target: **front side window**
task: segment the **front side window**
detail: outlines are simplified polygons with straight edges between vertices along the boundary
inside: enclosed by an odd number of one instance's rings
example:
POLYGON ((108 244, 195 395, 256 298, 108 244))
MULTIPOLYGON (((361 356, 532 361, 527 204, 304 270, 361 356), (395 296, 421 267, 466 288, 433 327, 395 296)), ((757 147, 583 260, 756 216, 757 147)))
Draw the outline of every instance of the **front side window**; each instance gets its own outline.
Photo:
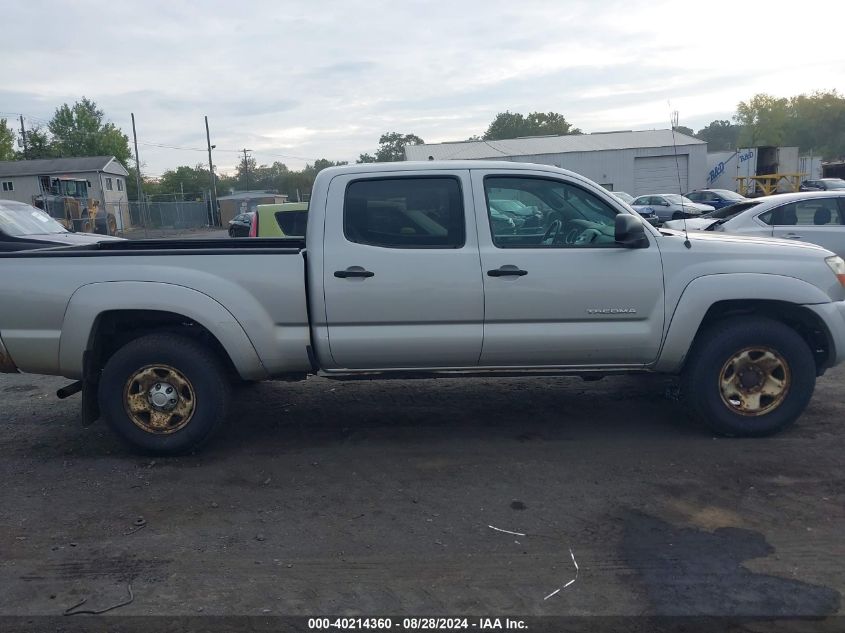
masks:
POLYGON ((117 190, 119 191, 123 191, 123 183, 122 179, 118 178, 116 180, 117 186, 117 190))
POLYGON ((362 180, 351 182, 346 189, 344 205, 344 234, 350 242, 389 248, 461 248, 465 242, 465 226, 463 202, 459 181, 451 177, 409 177, 362 180))
POLYGON ((541 178, 502 176, 489 176, 484 179, 488 216, 495 247, 503 248, 617 247, 615 240, 615 220, 617 211, 595 195, 573 184, 561 181, 541 178), (532 210, 530 216, 509 211, 513 202, 532 210))
POLYGON ((105 179, 106 185, 106 189, 110 191, 113 190, 113 185, 112 178, 107 178, 105 179))
POLYGON ((2 190, 5 192, 9 192, 14 191, 14 185, 13 181, 4 181, 2 184, 2 190))
POLYGON ((835 198, 815 198, 810 200, 805 200, 783 205, 761 215, 759 219, 767 224, 777 226, 843 226, 843 218, 835 198))

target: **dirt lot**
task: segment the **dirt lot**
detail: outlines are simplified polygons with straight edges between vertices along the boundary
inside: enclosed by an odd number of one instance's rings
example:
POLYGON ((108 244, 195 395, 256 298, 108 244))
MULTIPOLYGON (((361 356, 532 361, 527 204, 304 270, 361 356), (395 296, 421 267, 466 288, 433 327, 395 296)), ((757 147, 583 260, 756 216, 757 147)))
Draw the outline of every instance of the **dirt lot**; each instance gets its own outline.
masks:
POLYGON ((688 422, 678 407, 663 397, 663 379, 609 378, 594 384, 575 378, 544 378, 347 382, 313 379, 297 384, 262 384, 241 389, 228 427, 200 455, 166 460, 129 454, 101 422, 84 429, 77 421, 78 397, 58 402, 52 392, 67 381, 24 375, 1 377, 0 503, 0 615, 58 614, 87 597, 86 608, 100 608, 122 601, 131 582, 135 602, 112 613, 124 615, 269 614, 841 614, 845 577, 845 407, 842 368, 821 379, 810 409, 795 428, 777 437, 760 440, 718 440, 688 422), (576 576, 573 556, 579 567, 576 582, 544 600, 576 576))

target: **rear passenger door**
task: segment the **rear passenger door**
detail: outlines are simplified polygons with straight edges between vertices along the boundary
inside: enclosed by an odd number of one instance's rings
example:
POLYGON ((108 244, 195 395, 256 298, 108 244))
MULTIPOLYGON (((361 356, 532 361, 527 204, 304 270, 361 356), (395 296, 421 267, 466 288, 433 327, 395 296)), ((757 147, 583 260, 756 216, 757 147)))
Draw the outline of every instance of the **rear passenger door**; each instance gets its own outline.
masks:
POLYGON ((344 174, 331 180, 324 234, 323 267, 326 319, 330 352, 336 368, 360 369, 399 368, 469 367, 477 365, 481 350, 483 327, 483 291, 469 171, 422 171, 344 174))
POLYGON ((772 223, 774 237, 803 241, 819 245, 840 255, 845 254, 845 227, 842 198, 832 197, 817 197, 780 206, 765 215, 764 221, 772 223))

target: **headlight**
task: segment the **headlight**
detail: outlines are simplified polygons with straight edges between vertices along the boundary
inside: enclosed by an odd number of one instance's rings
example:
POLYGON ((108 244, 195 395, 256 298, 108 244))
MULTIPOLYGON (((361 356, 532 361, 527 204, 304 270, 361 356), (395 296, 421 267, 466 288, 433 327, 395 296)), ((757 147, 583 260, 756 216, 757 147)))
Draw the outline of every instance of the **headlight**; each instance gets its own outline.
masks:
POLYGON ((841 284, 845 287, 845 260, 838 256, 834 256, 825 259, 825 261, 830 268, 837 277, 841 284))

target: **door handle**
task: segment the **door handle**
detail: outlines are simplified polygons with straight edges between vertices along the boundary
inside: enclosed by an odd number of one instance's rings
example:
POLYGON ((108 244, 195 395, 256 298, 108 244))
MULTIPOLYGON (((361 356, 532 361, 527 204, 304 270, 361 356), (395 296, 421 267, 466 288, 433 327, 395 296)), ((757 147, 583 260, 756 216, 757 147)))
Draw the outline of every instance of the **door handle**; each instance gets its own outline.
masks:
POLYGON ((348 270, 335 271, 334 276, 338 278, 366 278, 373 277, 375 273, 362 269, 359 270, 355 269, 346 269, 348 270))
POLYGON ((788 239, 801 239, 804 237, 803 236, 792 233, 790 233, 783 236, 786 237, 788 239))
POLYGON ((507 268, 503 266, 498 269, 487 270, 487 275, 493 277, 516 276, 524 276, 528 274, 527 271, 519 269, 515 267, 507 268))

